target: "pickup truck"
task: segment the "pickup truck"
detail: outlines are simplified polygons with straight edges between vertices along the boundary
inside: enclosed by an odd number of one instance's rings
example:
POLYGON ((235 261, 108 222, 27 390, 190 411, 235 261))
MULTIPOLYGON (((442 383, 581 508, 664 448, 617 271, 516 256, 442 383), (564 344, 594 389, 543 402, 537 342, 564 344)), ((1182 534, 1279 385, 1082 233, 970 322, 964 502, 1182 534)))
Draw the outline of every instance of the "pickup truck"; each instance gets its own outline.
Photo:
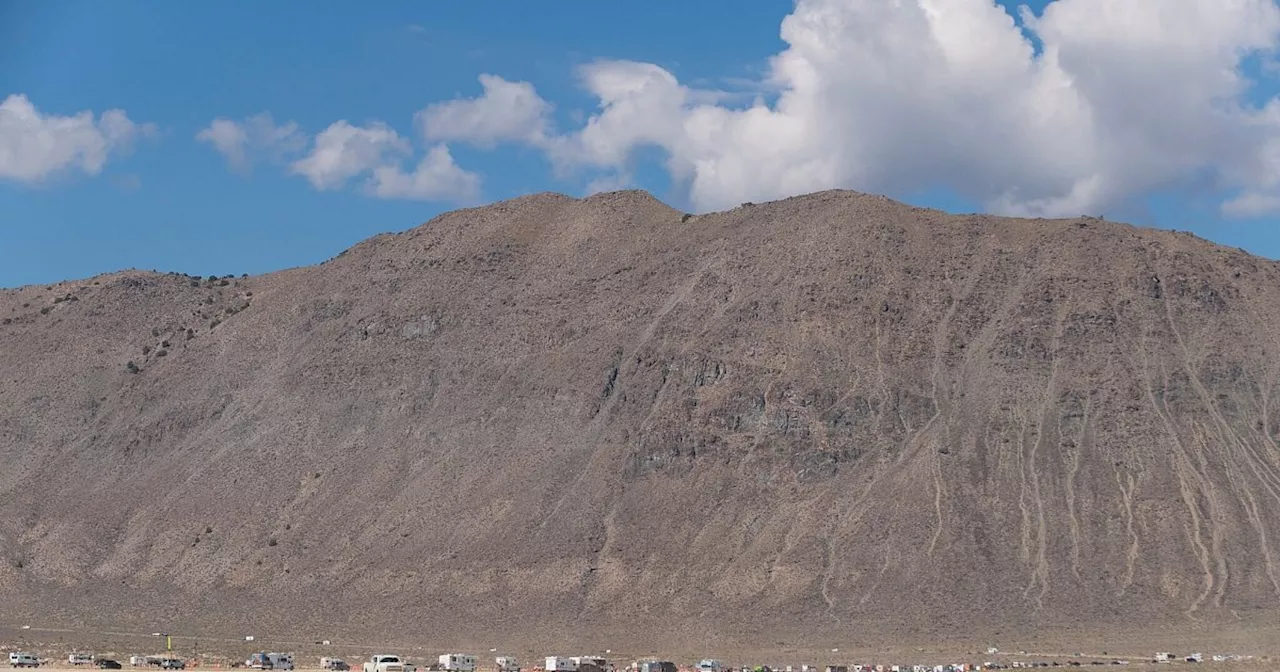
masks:
POLYGON ((362 672, 406 672, 406 666, 400 657, 394 655, 376 654, 371 656, 369 660, 363 663, 362 668, 362 672))

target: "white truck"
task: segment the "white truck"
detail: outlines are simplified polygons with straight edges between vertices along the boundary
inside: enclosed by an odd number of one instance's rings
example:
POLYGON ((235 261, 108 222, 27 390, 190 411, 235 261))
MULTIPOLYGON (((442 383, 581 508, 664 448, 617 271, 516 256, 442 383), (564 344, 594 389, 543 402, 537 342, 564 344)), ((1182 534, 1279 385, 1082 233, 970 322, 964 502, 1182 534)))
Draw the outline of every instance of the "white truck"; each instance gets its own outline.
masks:
POLYGON ((27 667, 36 668, 40 666, 39 660, 33 655, 27 652, 15 651, 8 654, 9 663, 12 667, 17 668, 27 667))
POLYGON ((89 665, 93 663, 93 654, 85 653, 74 653, 68 654, 67 663, 73 666, 89 665))
POLYGON ((405 672, 406 666, 404 662, 399 656, 386 654, 373 654, 370 659, 362 664, 362 672, 405 672))
POLYGON ((454 654, 443 654, 438 657, 438 668, 445 672, 475 672, 476 668, 476 657, 472 655, 466 654, 452 653, 454 654))

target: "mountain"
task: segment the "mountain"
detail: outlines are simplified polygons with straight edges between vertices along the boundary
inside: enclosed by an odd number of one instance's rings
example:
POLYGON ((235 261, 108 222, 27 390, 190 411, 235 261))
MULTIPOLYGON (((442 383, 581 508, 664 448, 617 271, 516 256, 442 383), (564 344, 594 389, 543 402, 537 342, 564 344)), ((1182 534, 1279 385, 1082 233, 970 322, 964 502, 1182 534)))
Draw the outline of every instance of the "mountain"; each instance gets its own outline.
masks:
POLYGON ((580 646, 684 647, 975 638, 1057 631, 1112 633, 1191 627, 1223 632, 1280 615, 1280 276, 1278 264, 1190 236, 1093 219, 1037 220, 952 215, 840 190, 691 217, 634 190, 578 199, 547 193, 442 215, 408 232, 376 236, 322 264, 254 277, 204 278, 134 271, 0 292, 0 600, 11 621, 236 635, 254 630, 292 636, 580 646))

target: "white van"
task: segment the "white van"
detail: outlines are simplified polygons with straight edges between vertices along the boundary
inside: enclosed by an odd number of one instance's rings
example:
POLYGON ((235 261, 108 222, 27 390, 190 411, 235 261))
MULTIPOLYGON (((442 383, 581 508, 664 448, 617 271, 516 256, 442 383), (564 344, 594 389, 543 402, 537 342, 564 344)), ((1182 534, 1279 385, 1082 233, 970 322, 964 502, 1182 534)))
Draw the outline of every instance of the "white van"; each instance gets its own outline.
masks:
POLYGON ((446 672, 475 672, 477 664, 476 657, 472 655, 454 653, 456 654, 443 654, 438 657, 438 667, 446 672))
POLYGON ((30 667, 35 668, 40 666, 38 659, 32 654, 24 652, 9 652, 9 663, 13 668, 30 667))
POLYGON ((577 672, 578 664, 569 658, 554 656, 547 656, 544 668, 545 672, 577 672))

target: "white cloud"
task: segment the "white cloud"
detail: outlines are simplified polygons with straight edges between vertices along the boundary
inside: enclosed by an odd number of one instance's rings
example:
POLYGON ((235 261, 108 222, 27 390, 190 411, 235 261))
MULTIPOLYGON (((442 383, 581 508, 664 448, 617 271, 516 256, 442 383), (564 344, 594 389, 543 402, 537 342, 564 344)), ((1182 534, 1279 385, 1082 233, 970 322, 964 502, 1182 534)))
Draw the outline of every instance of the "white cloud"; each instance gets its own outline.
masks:
POLYGON ((225 157, 231 167, 239 171, 247 171, 255 158, 266 157, 275 161, 281 161, 287 156, 300 151, 306 146, 307 138, 293 121, 277 126, 269 113, 264 112, 238 122, 224 118, 215 118, 209 126, 197 133, 196 139, 210 144, 225 157))
POLYGON ((1280 196, 1255 192, 1246 192, 1225 202, 1222 207, 1223 214, 1232 217, 1248 218, 1274 214, 1280 212, 1280 196))
POLYGON ((605 61, 583 68, 581 81, 601 106, 582 126, 564 135, 549 132, 548 106, 529 84, 490 78, 481 97, 437 105, 422 113, 431 137, 484 144, 517 139, 545 149, 559 168, 589 168, 609 176, 630 174, 639 149, 656 146, 666 156, 666 168, 700 211, 835 187, 903 195, 944 186, 997 212, 1027 215, 1067 215, 1103 213, 1142 195, 1202 179, 1245 194, 1223 208, 1227 214, 1244 214, 1280 201, 1280 101, 1258 109, 1248 102, 1252 85, 1241 64, 1252 55, 1269 55, 1280 46, 1280 10, 1273 0, 1052 0, 1038 17, 1024 9, 1021 24, 992 0, 798 0, 780 29, 787 48, 772 58, 759 90, 777 94, 742 107, 680 83, 672 73, 648 63, 605 61), (520 94, 503 105, 502 93, 520 94))
POLYGON ((91 111, 83 111, 71 116, 46 115, 41 113, 24 94, 11 94, 0 103, 0 178, 28 184, 38 183, 66 170, 78 169, 89 175, 98 175, 111 155, 126 152, 138 137, 156 134, 156 127, 151 124, 138 124, 130 120, 122 109, 109 110, 96 117, 91 111))
POLYGON ((334 123, 316 136, 314 146, 309 154, 291 164, 290 172, 306 177, 317 190, 333 189, 343 186, 348 180, 362 173, 395 163, 397 157, 411 154, 412 149, 409 143, 384 123, 374 121, 365 127, 353 126, 343 119, 334 123))
POLYGON ((531 84, 523 82, 510 82, 498 76, 485 74, 478 77, 484 93, 476 98, 459 99, 432 105, 414 115, 423 135, 428 141, 462 141, 485 147, 491 147, 501 142, 518 141, 539 145, 546 137, 552 106, 538 95, 531 84))
POLYGON ((377 197, 418 200, 447 201, 458 203, 472 203, 480 197, 480 179, 478 175, 462 169, 455 163, 446 145, 433 146, 412 172, 406 173, 397 165, 386 165, 375 168, 367 188, 377 197))

